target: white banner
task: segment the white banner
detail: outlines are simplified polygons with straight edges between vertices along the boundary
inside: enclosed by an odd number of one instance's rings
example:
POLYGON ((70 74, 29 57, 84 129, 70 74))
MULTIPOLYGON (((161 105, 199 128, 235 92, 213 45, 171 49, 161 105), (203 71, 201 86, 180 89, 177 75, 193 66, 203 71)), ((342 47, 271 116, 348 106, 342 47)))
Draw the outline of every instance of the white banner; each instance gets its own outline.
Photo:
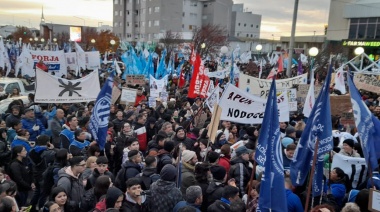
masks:
POLYGON ((67 65, 65 56, 63 50, 59 51, 30 51, 33 60, 35 64, 42 60, 45 65, 48 66, 48 71, 51 72, 55 72, 55 75, 58 76, 67 75, 67 65))
POLYGON ((124 102, 130 102, 134 103, 136 99, 137 90, 135 89, 131 89, 123 88, 122 91, 120 100, 124 102))
POLYGON ((332 169, 333 169, 337 167, 341 168, 348 176, 351 183, 352 181, 352 188, 358 188, 356 187, 366 180, 367 168, 366 162, 364 158, 352 157, 345 156, 339 153, 334 155, 332 165, 332 169))
POLYGON ((211 72, 207 72, 206 75, 211 78, 212 77, 220 79, 224 79, 229 72, 230 72, 230 68, 226 68, 226 69, 219 71, 211 72))
POLYGON ((84 102, 95 101, 100 91, 100 86, 99 81, 98 72, 97 70, 84 77, 79 79, 73 80, 69 80, 57 77, 45 72, 41 71, 36 71, 36 83, 35 102, 40 103, 65 103, 84 102))
MULTIPOLYGON (((252 94, 260 96, 266 96, 269 91, 272 80, 261 79, 249 76, 242 73, 240 73, 239 80, 239 88, 252 94)), ((287 89, 292 88, 294 84, 306 84, 307 82, 307 74, 303 74, 296 77, 286 79, 276 80, 276 86, 277 90, 287 89)))
MULTIPOLYGON (((85 52, 85 64, 86 68, 91 70, 100 69, 100 56, 99 51, 93 51, 89 52, 85 52)), ((70 69, 71 70, 76 70, 77 65, 78 63, 77 59, 77 55, 75 52, 71 52, 69 53, 65 53, 65 57, 67 65, 70 69)))
MULTIPOLYGON (((220 100, 219 104, 222 109, 221 118, 219 119, 223 120, 246 124, 261 124, 263 120, 264 115, 265 107, 267 100, 250 94, 238 88, 231 84, 229 84, 220 100)), ((279 122, 285 122, 289 121, 289 108, 287 95, 283 94, 277 96, 278 101, 279 117, 279 122)))
POLYGON ((166 91, 166 86, 168 82, 168 77, 167 75, 165 76, 160 80, 155 79, 154 77, 150 75, 150 96, 154 97, 158 97, 160 96, 160 92, 165 91, 166 91))

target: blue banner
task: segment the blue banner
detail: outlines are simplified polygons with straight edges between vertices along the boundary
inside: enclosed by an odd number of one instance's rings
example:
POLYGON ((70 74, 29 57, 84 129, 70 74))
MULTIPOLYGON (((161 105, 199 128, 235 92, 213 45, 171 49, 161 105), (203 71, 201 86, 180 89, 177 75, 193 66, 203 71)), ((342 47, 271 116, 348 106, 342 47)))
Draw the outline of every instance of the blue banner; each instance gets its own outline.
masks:
POLYGON ((370 111, 366 105, 363 101, 359 92, 351 79, 348 75, 347 79, 349 87, 351 99, 352 106, 356 125, 361 143, 362 149, 367 163, 372 171, 378 167, 378 160, 380 157, 380 122, 370 111))
POLYGON ((264 173, 262 179, 259 199, 260 211, 287 212, 287 203, 284 182, 284 174, 282 153, 282 149, 280 139, 281 132, 280 131, 278 111, 275 80, 273 78, 269 94, 269 95, 265 110, 262 126, 258 141, 257 149, 255 157, 258 164, 265 167, 264 173))
POLYGON ((103 86, 98 96, 90 118, 89 129, 92 135, 94 140, 96 140, 102 151, 105 145, 107 134, 109 120, 111 100, 112 94, 112 90, 115 72, 111 72, 107 80, 103 86))
POLYGON ((322 186, 323 176, 323 163, 324 155, 333 149, 331 117, 330 106, 330 87, 329 87, 331 79, 332 66, 330 66, 328 73, 321 91, 313 107, 297 147, 291 165, 290 172, 292 183, 296 186, 303 185, 310 169, 315 151, 315 141, 319 141, 317 153, 318 158, 315 169, 313 184, 313 196, 319 196, 323 190, 322 186))

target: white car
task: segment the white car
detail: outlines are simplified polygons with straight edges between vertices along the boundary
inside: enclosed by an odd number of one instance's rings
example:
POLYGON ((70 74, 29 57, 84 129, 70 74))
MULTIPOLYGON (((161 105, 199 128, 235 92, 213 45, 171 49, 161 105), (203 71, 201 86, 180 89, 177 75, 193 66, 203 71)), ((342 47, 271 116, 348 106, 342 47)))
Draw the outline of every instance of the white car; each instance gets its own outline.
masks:
POLYGON ((23 101, 24 106, 28 105, 30 102, 28 98, 28 96, 19 96, 21 97, 16 97, 4 99, 5 100, 0 101, 0 114, 4 114, 7 110, 9 105, 13 100, 20 99, 23 101))

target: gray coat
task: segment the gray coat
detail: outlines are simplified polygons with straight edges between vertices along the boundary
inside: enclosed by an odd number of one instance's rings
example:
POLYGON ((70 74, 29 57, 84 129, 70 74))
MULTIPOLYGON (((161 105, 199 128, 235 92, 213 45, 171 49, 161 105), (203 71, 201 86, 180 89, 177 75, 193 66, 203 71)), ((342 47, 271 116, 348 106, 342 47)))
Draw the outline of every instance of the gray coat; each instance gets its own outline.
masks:
POLYGON ((64 188, 68 196, 69 200, 69 206, 72 208, 79 209, 82 198, 85 192, 82 176, 77 177, 73 176, 71 169, 70 165, 69 167, 65 167, 61 169, 58 173, 59 179, 56 186, 64 188))

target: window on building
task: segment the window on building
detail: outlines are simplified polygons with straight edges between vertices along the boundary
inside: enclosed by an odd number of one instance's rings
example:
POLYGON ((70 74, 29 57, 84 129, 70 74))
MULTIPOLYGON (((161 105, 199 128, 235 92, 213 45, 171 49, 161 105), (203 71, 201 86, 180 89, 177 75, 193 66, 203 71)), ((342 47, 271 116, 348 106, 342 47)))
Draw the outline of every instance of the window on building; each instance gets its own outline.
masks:
POLYGON ((119 0, 114 0, 114 4, 119 4, 119 0))
POLYGON ((137 4, 140 4, 140 0, 137 0, 137 4))
POLYGON ((253 24, 251 24, 251 28, 253 28, 253 24))
POLYGON ((380 39, 380 23, 378 23, 377 26, 377 28, 375 36, 376 39, 380 39))
POLYGON ((127 11, 127 15, 131 14, 130 13, 128 9, 127 11))
POLYGON ((367 31, 366 36, 367 39, 374 39, 376 27, 376 24, 374 23, 369 23, 367 27, 367 31))
POLYGON ((197 14, 195 13, 190 13, 190 17, 195 18, 197 17, 197 14))
POLYGON ((349 30, 349 34, 348 38, 351 39, 356 39, 357 31, 358 24, 352 24, 351 22, 349 30))
POLYGON ((158 13, 159 11, 160 13, 160 7, 154 7, 154 12, 158 13))
POLYGON ((208 4, 206 3, 202 6, 207 7, 208 7, 208 4))
POLYGON ((191 1, 190 3, 190 7, 191 6, 197 7, 197 2, 195 2, 191 1))
POLYGON ((253 35, 253 34, 251 34, 250 36, 252 39, 253 35))
POLYGON ((130 25, 130 23, 128 22, 126 22, 127 27, 131 26, 130 25))
POLYGON ((116 27, 118 27, 118 22, 115 22, 114 25, 116 27))
POLYGON ((114 14, 116 16, 118 16, 118 11, 115 11, 114 14))
POLYGON ((246 34, 246 37, 249 37, 249 34, 246 34))
POLYGON ((127 33, 127 38, 130 38, 132 35, 129 33, 127 33))
POLYGON ((135 10, 135 15, 138 15, 139 14, 139 10, 135 10))
POLYGON ((119 11, 119 15, 122 16, 123 16, 123 11, 119 11))
POLYGON ((142 14, 145 14, 146 13, 146 9, 144 7, 141 11, 142 14))
POLYGON ((365 36, 367 25, 365 24, 359 24, 358 32, 357 37, 358 39, 362 39, 366 37, 365 36))
POLYGON ((151 27, 151 21, 149 21, 148 24, 149 27, 151 27))
POLYGON ((155 20, 154 22, 154 26, 159 26, 159 20, 155 20))
POLYGON ((245 22, 244 27, 246 27, 246 23, 245 22))
POLYGON ((242 24, 238 23, 238 27, 239 26, 242 24))
POLYGON ((182 24, 182 31, 184 28, 184 24, 182 24))
POLYGON ((152 12, 152 8, 150 6, 148 10, 149 12, 150 15, 152 12))
POLYGON ((123 23, 121 22, 119 22, 119 26, 122 27, 123 25, 123 23))
POLYGON ((136 28, 140 26, 139 25, 138 22, 135 22, 135 26, 136 28))
POLYGON ((256 28, 259 28, 259 25, 256 25, 256 28))
POLYGON ((237 37, 239 37, 239 33, 237 33, 237 37))
POLYGON ((185 17, 185 12, 183 12, 182 16, 185 17))
POLYGON ((193 30, 193 25, 189 25, 189 29, 188 27, 189 30, 193 30))
POLYGON ((158 39, 158 34, 156 33, 153 34, 154 39, 158 39))
POLYGON ((142 21, 141 23, 141 27, 145 27, 145 21, 142 21))

